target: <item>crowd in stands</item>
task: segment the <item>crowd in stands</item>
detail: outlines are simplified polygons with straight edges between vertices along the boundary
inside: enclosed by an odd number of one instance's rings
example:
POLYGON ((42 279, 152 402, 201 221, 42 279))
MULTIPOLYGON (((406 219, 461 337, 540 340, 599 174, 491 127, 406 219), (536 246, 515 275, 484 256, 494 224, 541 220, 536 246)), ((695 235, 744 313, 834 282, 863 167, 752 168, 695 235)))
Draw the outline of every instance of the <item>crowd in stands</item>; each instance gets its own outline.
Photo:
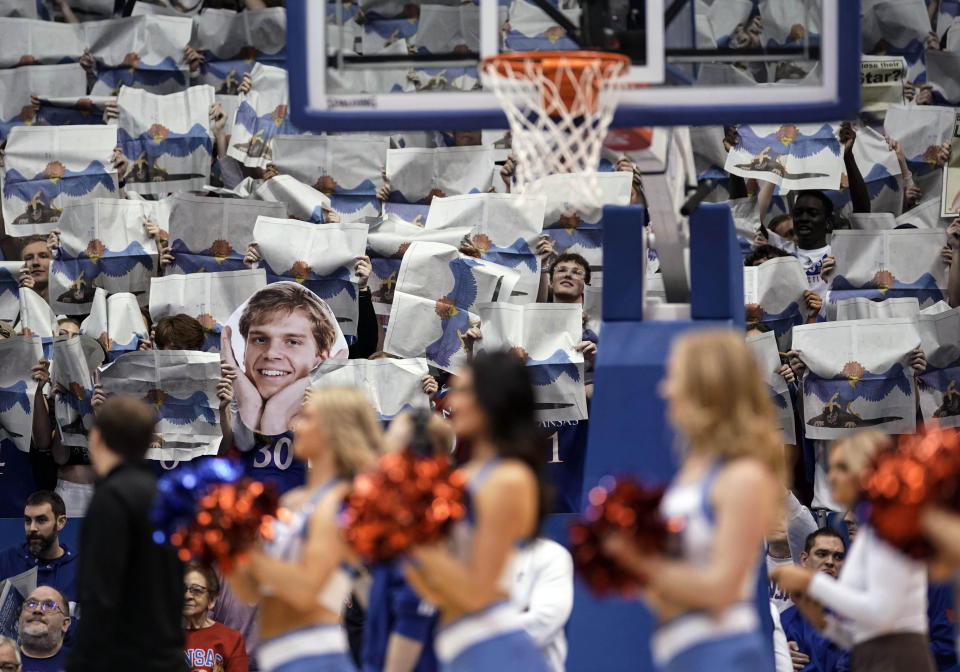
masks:
MULTIPOLYGON (((167 96, 220 78, 216 98, 204 111, 210 142, 209 189, 170 191, 143 188, 172 178, 144 159, 126 154, 119 138, 111 162, 119 199, 155 205, 194 193, 209 201, 270 200, 281 219, 310 219, 317 226, 408 226, 394 267, 379 269, 384 256, 367 243, 345 271, 355 289, 352 334, 343 336, 344 316, 302 286, 234 297, 225 315, 246 308, 237 326, 207 323, 184 303, 157 314, 150 296, 151 282, 181 274, 200 250, 177 246, 164 208, 143 210, 135 220, 154 249, 139 305, 138 338, 127 350, 113 347, 86 313, 55 313, 65 297, 53 295, 52 265, 68 259, 67 233, 48 215, 54 201, 33 200, 25 212, 38 214, 38 225, 0 220, 0 260, 15 270, 16 310, 0 324, 0 340, 42 337, 44 354, 25 368, 35 390, 29 443, 0 421, 0 517, 23 517, 25 539, 0 552, 0 581, 35 570, 11 638, 0 636, 0 672, 45 672, 66 669, 66 654, 83 619, 99 619, 96 605, 124 599, 136 621, 136 595, 119 595, 111 580, 111 527, 128 524, 121 513, 104 509, 95 547, 69 548, 58 535, 87 514, 98 478, 85 441, 67 440, 60 410, 72 392, 55 382, 54 343, 82 337, 103 347, 91 359, 121 362, 135 351, 220 352, 218 373, 211 385, 221 440, 195 459, 214 454, 241 460, 252 477, 274 481, 283 493, 304 485, 305 465, 293 459, 291 422, 320 361, 337 357, 350 360, 417 359, 423 364, 416 406, 436 413, 398 416, 387 432, 420 439, 458 463, 469 458, 470 445, 451 436, 448 396, 455 373, 427 348, 413 356, 390 350, 390 302, 404 250, 417 240, 442 241, 410 232, 409 225, 422 227, 434 199, 473 193, 510 193, 516 161, 506 150, 496 155, 485 132, 382 134, 381 173, 368 176, 374 187, 353 201, 320 179, 310 184, 251 137, 240 155, 230 149, 240 103, 258 91, 260 68, 283 65, 283 55, 254 48, 252 57, 229 60, 194 41, 168 56, 187 70, 182 87, 165 88, 135 69, 107 96, 94 87, 109 69, 94 48, 69 58, 84 69, 90 126, 123 124, 116 97, 132 87, 167 96), (484 148, 476 185, 451 182, 419 195, 401 193, 386 154, 437 148, 484 148), (88 553, 87 573, 99 575, 99 597, 87 606, 78 591, 79 568, 88 553), (27 307, 33 294, 52 307, 50 334, 39 333, 27 307), (265 200, 271 182, 303 188, 265 200), (314 218, 304 214, 303 199, 322 207, 314 218)), ((960 219, 920 216, 931 200, 941 199, 941 174, 952 166, 949 140, 921 157, 911 157, 875 117, 833 126, 843 165, 842 187, 778 192, 772 183, 725 172, 712 198, 732 202, 746 269, 789 260, 802 266, 804 285, 773 278, 803 303, 786 322, 755 305, 746 306, 748 340, 774 331, 780 359, 777 369, 793 412, 785 424, 788 475, 784 524, 767 538, 766 568, 781 579, 769 583, 779 671, 835 672, 849 669, 849 650, 858 643, 892 633, 916 635, 928 647, 939 671, 959 670, 953 588, 928 579, 924 566, 907 561, 868 530, 857 535, 861 493, 852 483, 884 437, 855 434, 870 425, 843 397, 822 399, 819 421, 810 415, 805 382, 826 377, 811 364, 810 352, 791 346, 791 332, 807 325, 838 323, 835 278, 848 272, 832 251, 836 232, 869 229, 863 216, 881 214, 869 165, 858 165, 857 143, 879 135, 900 172, 892 178, 897 201, 888 214, 902 238, 937 231, 939 244, 922 266, 939 266, 940 287, 874 285, 860 293, 878 304, 891 297, 918 299, 906 315, 872 308, 860 316, 874 323, 900 318, 960 312, 960 219), (812 426, 836 430, 833 441, 808 436, 812 426)), ((436 670, 430 643, 437 615, 394 568, 372 568, 366 590, 357 588, 342 607, 356 663, 362 670, 436 670)), ((238 672, 257 669, 257 614, 216 571, 190 562, 182 572, 182 625, 190 670, 238 672)), ((589 295, 603 264, 573 237, 584 213, 566 212, 559 218, 565 239, 548 226, 524 244, 538 271, 535 302, 582 307, 582 318, 569 354, 576 357, 583 397, 592 399, 593 363, 601 346, 599 306, 589 295)), ((525 613, 525 627, 554 671, 566 669, 565 625, 573 606, 573 569, 569 552, 543 537, 520 553, 510 595, 525 613)), ((918 425, 934 417, 951 426, 960 424, 960 360, 930 362, 922 345, 900 354, 918 425), (936 409, 922 408, 917 386, 932 385, 919 377, 932 368, 943 374, 936 409)), ((199 19, 186 1, 120 2, 98 17, 96 1, 0 2, 0 30, 11 30, 23 20, 73 24, 91 19, 167 14, 199 19)), ((543 421, 543 447, 559 513, 580 509, 588 418, 543 421)), ((937 28, 939 0, 926 0, 931 36, 916 50, 869 44, 864 53, 905 56, 904 104, 911 109, 947 103, 922 72, 925 54, 955 48, 948 31, 937 28)), ((20 123, 5 110, 39 128, 58 123, 49 113, 61 91, 10 88, 0 117, 0 149, 20 123)), ((708 135, 714 147, 693 147, 699 170, 709 172, 743 141, 736 126, 708 135)), ((251 234, 224 273, 266 268, 270 281, 297 279, 267 267, 268 256, 251 234)), ((604 171, 630 173, 616 204, 645 204, 642 178, 629 157, 619 156, 601 166, 604 171)), ((467 319, 452 346, 468 360, 494 335, 487 325, 467 319)), ((93 364, 90 408, 101 429, 124 421, 99 417, 112 395, 93 364)), ((283 2, 261 0, 193 3, 245 15, 278 11, 283 2)), ((451 246, 460 260, 490 260, 490 241, 471 233, 451 246)), ((760 14, 737 26, 724 42, 744 49, 759 41, 764 17, 760 14)), ((807 74, 783 66, 770 73, 744 64, 737 72, 760 83, 807 74)), ((106 649, 78 651, 78 659, 109 661, 109 648, 122 643, 105 641, 106 649)), ((181 459, 151 460, 156 476, 178 469, 181 459)), ((655 287, 658 273, 655 248, 643 270, 655 287)), ((8 71, 55 67, 46 61, 26 60, 8 71)), ((284 107, 275 126, 294 136, 284 107)), ((157 591, 150 576, 143 576, 143 591, 157 591)), ((449 319, 459 310, 452 302, 442 308, 449 319)), ((865 377, 843 375, 853 389, 865 377)), ((157 119, 166 133, 178 120, 157 119)), ((0 150, 0 163, 10 164, 12 152, 0 150)), ((939 339, 960 343, 960 330, 939 339)), ((242 225, 251 233, 259 211, 242 225)))

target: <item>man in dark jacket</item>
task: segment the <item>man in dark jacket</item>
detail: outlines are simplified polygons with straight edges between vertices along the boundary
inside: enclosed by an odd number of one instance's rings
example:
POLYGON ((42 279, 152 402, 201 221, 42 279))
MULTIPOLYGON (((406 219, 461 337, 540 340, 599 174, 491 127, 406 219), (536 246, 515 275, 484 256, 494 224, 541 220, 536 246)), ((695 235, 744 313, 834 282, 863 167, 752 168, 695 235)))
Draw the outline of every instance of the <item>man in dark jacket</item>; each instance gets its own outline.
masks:
POLYGON ((78 589, 84 614, 66 667, 69 672, 99 672, 110 669, 128 669, 143 672, 185 672, 184 641, 181 620, 183 601, 183 570, 173 548, 154 544, 150 520, 150 511, 156 488, 155 477, 142 462, 154 434, 155 417, 152 409, 133 397, 117 396, 106 401, 96 415, 88 437, 91 462, 100 479, 82 527, 78 589))

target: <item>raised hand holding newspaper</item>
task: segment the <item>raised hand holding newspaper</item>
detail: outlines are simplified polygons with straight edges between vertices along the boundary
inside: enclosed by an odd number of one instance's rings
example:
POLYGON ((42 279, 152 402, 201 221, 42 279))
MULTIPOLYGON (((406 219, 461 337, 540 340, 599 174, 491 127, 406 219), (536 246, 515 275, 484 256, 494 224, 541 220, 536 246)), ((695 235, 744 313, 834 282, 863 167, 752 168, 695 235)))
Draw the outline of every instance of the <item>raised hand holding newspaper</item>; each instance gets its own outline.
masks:
POLYGON ((747 343, 755 356, 774 405, 786 443, 796 445, 796 435, 793 404, 788 385, 779 371, 782 363, 776 338, 772 331, 747 337, 747 343))
POLYGON ((535 251, 547 205, 546 197, 508 194, 494 194, 484 193, 433 199, 431 206, 423 229, 437 231, 461 227, 469 221, 472 229, 463 242, 477 250, 483 259, 517 270, 520 276, 510 300, 519 303, 530 303, 536 301, 540 278, 540 260, 535 251))
POLYGON ((20 236, 50 232, 67 205, 98 197, 114 197, 118 191, 118 175, 110 160, 117 142, 115 129, 104 126, 81 126, 51 127, 19 126, 10 130, 5 151, 3 189, 3 214, 8 232, 20 236))
POLYGON ((389 139, 385 137, 360 138, 344 135, 340 136, 275 136, 273 143, 273 159, 279 171, 317 189, 328 197, 334 210, 348 217, 379 216, 380 208, 376 196, 377 190, 383 182, 389 139))
POLYGON ((527 364, 534 387, 538 421, 545 422, 582 420, 587 418, 583 354, 576 350, 583 330, 581 306, 572 304, 536 304, 517 305, 500 302, 480 305, 478 310, 483 326, 483 340, 476 346, 485 350, 511 349, 527 364))
POLYGON ((29 452, 32 432, 32 420, 38 382, 31 376, 31 369, 44 357, 40 336, 17 336, 0 340, 0 439, 10 439, 20 451, 29 452))
MULTIPOLYGON (((576 173, 551 175, 542 181, 537 192, 548 199, 543 222, 543 234, 547 237, 552 254, 560 255, 567 252, 579 254, 585 258, 593 271, 602 269, 603 211, 602 206, 590 206, 570 201, 570 193, 576 193, 576 183, 584 178, 576 173)), ((617 171, 610 173, 600 173, 596 175, 597 185, 601 195, 600 202, 610 205, 629 205, 633 173, 617 171)))
POLYGON ((260 216, 283 218, 286 214, 286 207, 280 203, 251 200, 211 198, 188 195, 178 195, 173 198, 169 218, 170 245, 174 256, 172 271, 178 273, 188 273, 245 270, 243 257, 249 243, 254 240, 253 231, 256 220, 260 216))
POLYGON ((219 352, 222 328, 234 311, 250 296, 267 285, 266 272, 262 269, 243 270, 167 276, 151 279, 149 312, 154 323, 166 317, 182 313, 198 319, 206 334, 203 351, 219 352))
POLYGON ((792 327, 808 322, 808 310, 805 303, 804 295, 809 286, 801 263, 795 257, 781 257, 766 261, 758 266, 744 268, 744 289, 746 317, 748 324, 764 323, 772 329, 782 349, 789 349, 791 332, 792 327))
POLYGON ((240 94, 241 99, 234 120, 233 131, 227 153, 231 157, 250 167, 264 167, 273 159, 272 140, 277 135, 297 135, 301 133, 289 119, 289 99, 286 71, 258 63, 251 72, 253 83, 250 93, 240 94))
POLYGON ((0 141, 5 141, 12 127, 36 124, 38 111, 31 104, 31 95, 38 92, 55 92, 61 96, 75 96, 82 99, 86 94, 86 75, 80 64, 71 63, 59 65, 20 67, 0 70, 0 141))
POLYGON ((132 87, 159 95, 184 91, 189 85, 189 70, 183 50, 191 40, 192 22, 188 17, 177 16, 141 15, 82 23, 87 47, 97 66, 97 78, 91 92, 96 95, 117 95, 122 87, 132 87))
POLYGON ((358 314, 357 291, 358 279, 354 270, 358 257, 363 255, 366 247, 367 225, 360 223, 343 223, 318 226, 312 223, 286 219, 258 217, 253 233, 262 257, 268 281, 293 280, 307 288, 324 300, 334 313, 345 335, 356 335, 358 314))
POLYGON ((93 299, 90 315, 80 323, 80 333, 85 334, 96 340, 105 349, 107 361, 112 362, 121 355, 138 349, 142 341, 149 339, 149 334, 136 297, 129 293, 116 293, 108 296, 105 290, 97 288, 93 299))
POLYGON ((809 370, 803 380, 803 413, 806 437, 814 439, 833 440, 847 435, 860 428, 871 427, 894 434, 914 432, 916 419, 913 371, 909 364, 910 355, 921 343, 916 319, 895 318, 812 324, 794 328, 793 347, 809 370))
POLYGON ((142 194, 158 194, 171 192, 200 190, 209 180, 213 147, 213 136, 209 127, 209 110, 214 101, 214 89, 209 86, 195 86, 181 92, 164 95, 157 95, 129 87, 122 87, 117 98, 119 115, 115 146, 119 146, 130 167, 124 178, 127 189, 142 194))
POLYGON ((53 371, 53 378, 55 397, 55 413, 63 444, 70 446, 87 446, 87 433, 92 426, 93 418, 92 397, 94 390, 94 382, 93 371, 104 361, 104 352, 101 346, 93 339, 86 335, 81 334, 76 336, 59 336, 54 341, 54 360, 56 364, 53 371))
POLYGON ((925 420, 934 420, 943 427, 960 427, 960 338, 960 307, 938 313, 918 315, 918 322, 923 350, 927 358, 927 370, 918 377, 918 389, 921 411, 925 420))
POLYGON ((161 351, 152 350, 127 353, 101 369, 100 381, 108 395, 123 394, 138 397, 155 409, 157 420, 155 442, 147 452, 147 460, 190 460, 199 456, 217 454, 222 436, 219 420, 219 402, 216 389, 220 374, 220 358, 218 354, 186 351, 161 351))
POLYGON ((836 260, 836 269, 832 276, 827 299, 830 304, 842 299, 860 296, 875 300, 898 297, 916 297, 922 309, 942 299, 947 285, 948 270, 942 259, 943 233, 938 230, 919 230, 907 229, 888 231, 836 231, 831 240, 832 253, 836 260))
POLYGON ((148 234, 145 225, 149 209, 142 201, 97 199, 65 208, 58 227, 60 231, 60 245, 50 267, 50 289, 51 305, 55 312, 73 315, 88 314, 96 288, 102 288, 109 293, 128 292, 135 294, 142 306, 147 304, 149 283, 157 267, 158 252, 155 240, 148 234))
POLYGON ((411 244, 418 241, 440 243, 457 248, 465 236, 470 233, 470 228, 465 226, 438 230, 430 230, 402 220, 398 216, 388 213, 375 224, 370 227, 367 239, 367 255, 371 260, 372 270, 369 282, 375 309, 380 315, 389 315, 395 289, 404 254, 411 244))
POLYGON ((386 176, 391 189, 390 200, 411 203, 430 203, 435 196, 442 197, 486 191, 491 186, 494 163, 492 149, 480 146, 468 146, 426 149, 418 148, 390 149, 386 153, 386 176))
POLYGON ((436 243, 414 242, 405 252, 393 298, 388 329, 384 342, 384 351, 404 357, 421 357, 425 352, 428 362, 444 370, 455 371, 467 360, 462 340, 469 329, 481 323, 476 311, 479 303, 507 301, 518 279, 517 271, 490 262, 461 255, 456 248, 436 243))

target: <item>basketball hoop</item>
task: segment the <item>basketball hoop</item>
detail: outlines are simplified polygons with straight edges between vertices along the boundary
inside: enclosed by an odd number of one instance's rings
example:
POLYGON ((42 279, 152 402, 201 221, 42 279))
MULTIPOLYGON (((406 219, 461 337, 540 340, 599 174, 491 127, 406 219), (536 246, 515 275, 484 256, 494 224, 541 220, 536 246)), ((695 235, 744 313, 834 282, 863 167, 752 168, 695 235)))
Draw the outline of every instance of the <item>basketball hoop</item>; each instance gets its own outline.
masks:
POLYGON ((584 192, 576 198, 586 204, 598 202, 599 192, 596 177, 603 142, 617 106, 617 102, 631 63, 627 56, 614 53, 583 51, 565 52, 514 52, 484 59, 481 69, 481 80, 484 87, 495 93, 509 121, 517 166, 514 177, 517 193, 537 192, 537 183, 550 175, 560 173, 576 173, 585 175, 576 185, 584 192))

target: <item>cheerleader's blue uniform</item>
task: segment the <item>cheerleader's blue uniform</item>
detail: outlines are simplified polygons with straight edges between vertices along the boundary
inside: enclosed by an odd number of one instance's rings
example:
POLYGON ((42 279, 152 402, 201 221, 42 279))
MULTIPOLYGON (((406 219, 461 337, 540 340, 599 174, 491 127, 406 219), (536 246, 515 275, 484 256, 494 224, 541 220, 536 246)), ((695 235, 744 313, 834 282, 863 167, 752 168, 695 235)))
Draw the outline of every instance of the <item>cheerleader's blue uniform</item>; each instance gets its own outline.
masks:
MULTIPOLYGON (((655 664, 660 672, 699 672, 706 669, 715 672, 737 672, 769 668, 767 648, 752 593, 757 581, 758 552, 756 563, 744 585, 744 600, 732 605, 720 614, 692 611, 659 625, 651 640, 651 650, 655 664)), ((706 565, 710 559, 716 539, 714 514, 710 500, 710 491, 723 464, 715 463, 700 481, 671 485, 661 502, 661 513, 668 518, 685 520, 681 535, 681 555, 684 560, 695 565, 706 565)))
MULTIPOLYGON (((520 615, 516 607, 505 600, 488 606, 480 611, 464 615, 439 629, 433 646, 443 672, 550 672, 541 654, 520 623, 520 615)), ((475 513, 472 502, 473 497, 500 461, 493 458, 481 466, 468 482, 466 500, 467 515, 455 526, 452 537, 455 555, 465 563, 470 556, 475 526, 475 513)), ((509 560, 500 581, 502 591, 509 594, 512 572, 509 560)))
MULTIPOLYGON (((356 672, 356 668, 349 656, 349 647, 346 633, 339 624, 319 624, 289 631, 260 643, 257 654, 260 669, 266 672, 356 672)), ((265 546, 265 551, 273 557, 295 563, 301 554, 310 518, 322 498, 338 483, 339 479, 331 479, 317 488, 300 510, 295 513, 289 522, 274 521, 274 539, 265 546)), ((341 566, 330 576, 318 598, 318 603, 335 613, 339 613, 352 589, 353 577, 346 567, 341 566)))

